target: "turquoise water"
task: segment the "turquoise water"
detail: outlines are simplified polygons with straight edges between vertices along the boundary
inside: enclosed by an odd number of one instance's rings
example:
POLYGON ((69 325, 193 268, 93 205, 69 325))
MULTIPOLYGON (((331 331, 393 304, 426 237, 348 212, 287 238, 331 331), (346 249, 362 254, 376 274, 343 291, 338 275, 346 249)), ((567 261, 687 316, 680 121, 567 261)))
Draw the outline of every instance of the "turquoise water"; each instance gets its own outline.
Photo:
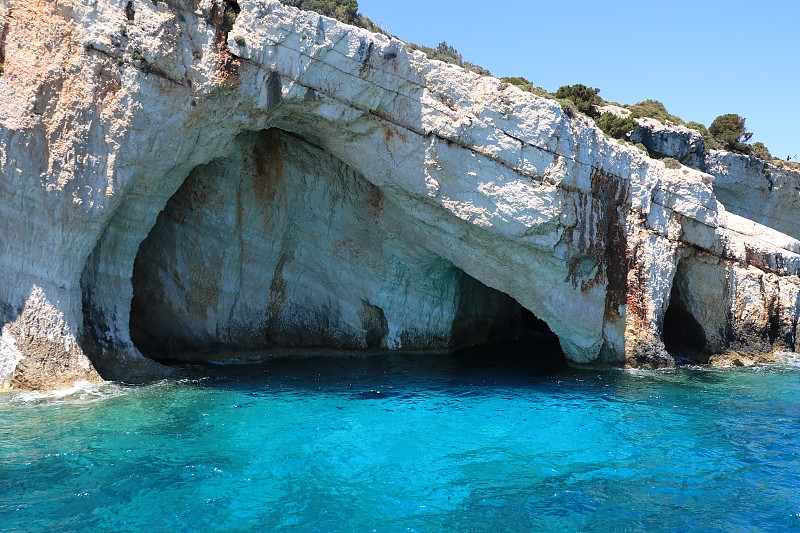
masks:
POLYGON ((800 368, 788 366, 734 371, 687 369, 657 372, 565 372, 542 376, 519 362, 489 355, 474 361, 455 357, 397 356, 375 360, 318 358, 248 367, 215 367, 191 370, 194 377, 216 373, 216 377, 132 387, 112 385, 47 396, 28 393, 0 393, 0 530, 77 531, 269 531, 281 529, 296 531, 782 531, 800 528, 800 368))

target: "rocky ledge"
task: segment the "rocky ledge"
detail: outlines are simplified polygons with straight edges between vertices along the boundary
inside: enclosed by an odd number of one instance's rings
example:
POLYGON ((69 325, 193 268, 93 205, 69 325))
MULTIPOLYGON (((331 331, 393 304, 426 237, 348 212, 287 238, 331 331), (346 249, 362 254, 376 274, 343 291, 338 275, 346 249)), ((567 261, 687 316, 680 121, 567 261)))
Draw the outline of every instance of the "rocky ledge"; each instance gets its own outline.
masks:
POLYGON ((667 367, 681 360, 704 362, 735 353, 738 361, 761 360, 775 352, 794 351, 800 290, 797 229, 790 212, 759 207, 780 203, 776 177, 765 193, 736 189, 737 166, 723 158, 706 169, 669 169, 633 146, 608 139, 585 116, 568 117, 557 103, 410 51, 404 42, 265 0, 73 0, 39 3, 11 0, 0 7, 0 243, 0 382, 21 388, 51 388, 80 379, 138 379, 165 371, 154 359, 179 357, 194 360, 237 359, 250 355, 337 349, 351 354, 398 350, 439 352, 545 330, 557 336, 567 362, 577 366, 667 367))

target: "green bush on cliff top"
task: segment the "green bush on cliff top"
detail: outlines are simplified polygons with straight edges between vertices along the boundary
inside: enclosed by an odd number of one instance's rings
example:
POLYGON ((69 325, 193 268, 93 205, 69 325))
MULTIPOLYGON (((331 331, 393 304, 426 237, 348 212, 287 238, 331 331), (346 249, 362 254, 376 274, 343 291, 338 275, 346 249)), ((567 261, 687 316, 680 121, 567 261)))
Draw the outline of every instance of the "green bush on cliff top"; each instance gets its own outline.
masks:
POLYGON ((593 106, 601 100, 597 97, 600 89, 588 87, 582 84, 577 84, 569 86, 563 86, 558 89, 555 94, 555 99, 564 99, 572 101, 578 111, 591 116, 593 113, 593 106))
POLYGON ((663 123, 670 123, 680 125, 686 124, 681 118, 669 113, 663 103, 656 100, 648 99, 634 105, 626 106, 631 112, 632 118, 653 118, 663 123))
POLYGON ((295 7, 302 10, 313 11, 322 15, 327 16, 352 25, 356 25, 358 14, 358 4, 357 0, 280 0, 283 4, 295 7))
POLYGON ((702 135, 704 142, 704 146, 706 150, 717 149, 721 148, 720 144, 711 135, 706 127, 702 123, 692 121, 685 124, 688 128, 692 129, 698 132, 702 135))
POLYGON ((516 86, 518 88, 526 92, 529 92, 538 96, 547 97, 553 97, 550 93, 541 87, 535 86, 530 81, 523 77, 503 77, 499 79, 505 83, 516 86))
POLYGON ((708 129, 709 133, 726 149, 732 151, 742 153, 750 153, 750 147, 745 144, 752 137, 752 133, 747 132, 745 125, 746 119, 736 114, 726 114, 717 117, 712 123, 708 129))
POLYGON ((345 23, 366 29, 374 33, 386 33, 385 31, 359 12, 358 0, 280 0, 283 4, 295 7, 302 10, 311 11, 330 17, 345 23))
POLYGON ((611 113, 605 112, 595 119, 595 123, 603 132, 612 137, 618 139, 627 139, 628 134, 637 128, 638 125, 633 117, 629 115, 625 118, 619 117, 611 113))
POLYGON ((409 48, 413 50, 419 50, 425 53, 428 58, 438 60, 457 65, 483 76, 491 76, 491 72, 484 68, 469 62, 463 60, 462 55, 453 47, 443 40, 435 49, 429 47, 417 45, 413 43, 408 43, 409 48))
POLYGON ((772 161, 773 157, 768 148, 764 144, 763 142, 756 142, 751 146, 752 155, 762 160, 767 161, 772 161))

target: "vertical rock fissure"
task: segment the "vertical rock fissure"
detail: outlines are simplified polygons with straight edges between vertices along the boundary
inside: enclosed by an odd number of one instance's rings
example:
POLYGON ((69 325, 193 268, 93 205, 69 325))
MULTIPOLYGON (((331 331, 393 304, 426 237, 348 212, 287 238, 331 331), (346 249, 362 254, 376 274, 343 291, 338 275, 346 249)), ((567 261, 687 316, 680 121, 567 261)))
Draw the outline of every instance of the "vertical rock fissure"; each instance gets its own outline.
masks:
POLYGON ((10 26, 9 22, 5 21, 0 28, 0 76, 2 76, 4 72, 5 60, 6 58, 5 53, 6 41, 10 26))
MULTIPOLYGON (((235 233, 238 238, 238 250, 238 269, 237 273, 238 281, 238 285, 242 284, 244 277, 244 258, 245 246, 243 228, 243 219, 242 190, 244 185, 243 181, 244 177, 240 175, 236 193, 236 220, 235 233)), ((228 323, 233 323, 236 309, 238 308, 240 296, 240 291, 236 291, 228 313, 228 323)))
POLYGON ((218 52, 218 72, 221 78, 225 79, 229 77, 238 75, 240 65, 239 58, 228 49, 227 42, 229 33, 232 29, 237 17, 241 10, 237 2, 230 0, 214 0, 212 4, 209 16, 211 24, 215 29, 215 35, 214 39, 218 52))

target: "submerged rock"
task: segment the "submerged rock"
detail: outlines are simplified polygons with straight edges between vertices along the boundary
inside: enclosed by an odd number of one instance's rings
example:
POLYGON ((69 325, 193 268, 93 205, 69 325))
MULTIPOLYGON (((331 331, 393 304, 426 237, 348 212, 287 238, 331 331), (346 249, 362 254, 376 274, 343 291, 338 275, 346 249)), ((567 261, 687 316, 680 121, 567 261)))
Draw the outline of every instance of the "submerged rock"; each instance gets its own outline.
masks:
POLYGON ((540 319, 557 337, 568 361, 576 366, 665 366, 686 355, 699 361, 734 349, 743 354, 795 349, 800 245, 790 229, 719 203, 711 175, 687 168, 672 170, 637 149, 606 138, 587 117, 565 115, 557 103, 410 51, 403 42, 269 1, 241 1, 236 16, 225 16, 233 2, 136 2, 130 10, 118 2, 77 0, 42 5, 13 0, 3 7, 5 64, 0 80, 0 285, 0 379, 25 388, 47 388, 80 378, 141 379, 162 368, 144 355, 209 360, 242 350, 312 347, 354 351, 407 350, 441 351, 515 336, 540 319))

